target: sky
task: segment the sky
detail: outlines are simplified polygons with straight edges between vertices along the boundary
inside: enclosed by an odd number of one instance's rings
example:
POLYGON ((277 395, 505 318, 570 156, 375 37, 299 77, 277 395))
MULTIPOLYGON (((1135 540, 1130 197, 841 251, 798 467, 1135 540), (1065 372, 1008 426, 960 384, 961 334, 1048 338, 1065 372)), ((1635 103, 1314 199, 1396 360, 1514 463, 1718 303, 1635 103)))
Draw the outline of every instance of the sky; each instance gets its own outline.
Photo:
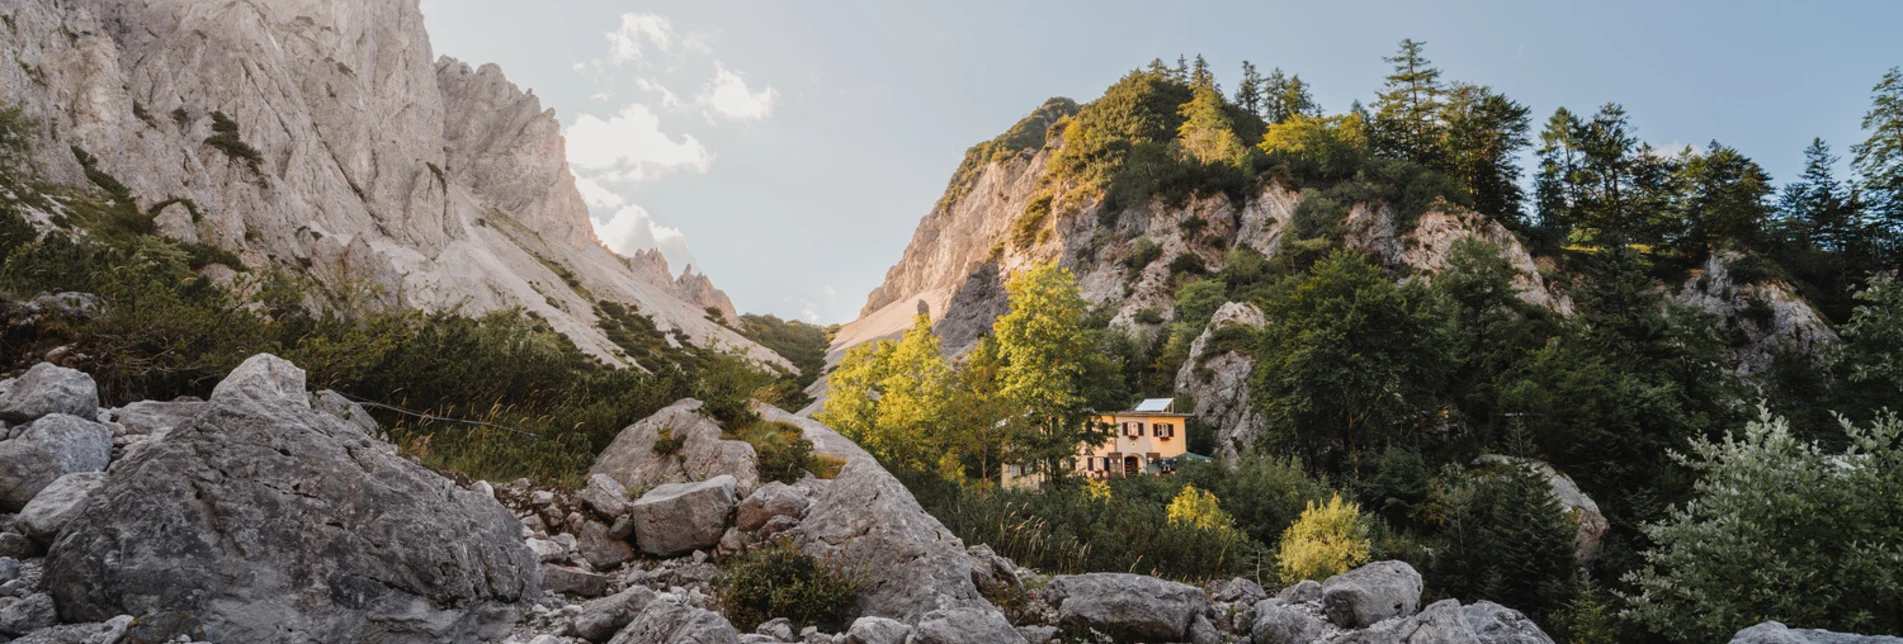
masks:
POLYGON ((1824 137, 1841 156, 1864 137, 1858 126, 1872 88, 1886 69, 1903 64, 1903 2, 1554 2, 1282 1, 1216 2, 967 0, 955 3, 656 0, 421 0, 434 50, 473 64, 493 63, 555 111, 568 137, 568 155, 603 241, 618 252, 659 247, 678 271, 690 262, 731 296, 739 310, 827 324, 851 321, 906 247, 920 218, 930 212, 967 147, 996 136, 1052 95, 1090 101, 1123 74, 1158 57, 1204 54, 1226 89, 1233 89, 1241 60, 1302 75, 1330 113, 1372 98, 1390 67, 1382 61, 1404 37, 1427 41, 1426 53, 1448 79, 1489 85, 1532 109, 1536 128, 1559 106, 1586 113, 1609 101, 1624 105, 1643 140, 1670 149, 1719 141, 1757 160, 1781 183, 1794 177, 1811 138, 1824 137))

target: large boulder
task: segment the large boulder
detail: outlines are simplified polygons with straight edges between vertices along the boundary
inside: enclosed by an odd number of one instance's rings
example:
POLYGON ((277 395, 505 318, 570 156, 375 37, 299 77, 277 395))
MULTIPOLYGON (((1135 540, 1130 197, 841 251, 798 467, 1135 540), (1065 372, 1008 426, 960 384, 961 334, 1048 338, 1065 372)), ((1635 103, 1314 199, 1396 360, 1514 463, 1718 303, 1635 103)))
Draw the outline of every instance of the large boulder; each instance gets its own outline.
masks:
POLYGON ((629 505, 629 514, 632 519, 636 542, 641 551, 654 556, 671 557, 711 548, 718 544, 736 504, 736 482, 733 476, 721 475, 702 482, 668 484, 656 487, 629 505))
POLYGON ((760 487, 738 505, 736 516, 736 527, 742 531, 755 532, 775 517, 788 516, 797 520, 810 508, 813 502, 809 494, 801 488, 774 481, 760 487))
POLYGON ((1838 633, 1824 630, 1806 629, 1793 629, 1779 622, 1767 621, 1739 631, 1730 639, 1730 644, 1903 644, 1903 638, 1888 636, 1872 636, 1838 633))
POLYGON ((85 512, 71 522, 49 549, 44 580, 66 621, 99 621, 123 614, 169 613, 189 616, 191 627, 214 641, 280 642, 324 641, 441 642, 499 638, 513 625, 520 608, 540 595, 539 565, 519 537, 520 523, 501 505, 393 454, 344 421, 311 408, 297 368, 269 355, 249 360, 217 387, 205 412, 117 462, 85 512))
POLYGON ((1450 599, 1434 603, 1411 617, 1384 621, 1364 630, 1355 631, 1333 641, 1337 644, 1554 644, 1553 640, 1522 614, 1490 602, 1482 602, 1462 607, 1457 600, 1450 599))
POLYGON ((112 421, 118 424, 126 435, 151 435, 163 432, 192 419, 206 408, 209 403, 194 400, 170 401, 141 401, 128 404, 112 412, 112 421))
POLYGON ((1602 549, 1602 541, 1611 528, 1609 522, 1594 500, 1587 496, 1568 475, 1559 472, 1546 462, 1527 458, 1488 454, 1477 458, 1476 463, 1523 467, 1545 479, 1560 503, 1562 511, 1568 519, 1576 525, 1576 557, 1581 561, 1589 561, 1597 557, 1602 549))
POLYGON ((662 596, 648 602, 629 624, 611 639, 609 644, 739 644, 739 634, 726 618, 715 612, 684 604, 678 597, 662 596))
POLYGON ((878 616, 914 623, 932 610, 956 608, 992 609, 972 580, 970 561, 962 542, 934 517, 924 511, 904 485, 868 457, 850 459, 792 532, 801 551, 860 573, 860 585, 851 610, 854 616, 878 616))
POLYGON ((111 431, 107 426, 84 418, 63 414, 53 414, 36 419, 16 437, 0 443, 0 511, 14 512, 20 510, 42 490, 61 477, 72 473, 104 471, 110 462, 112 446, 111 431))
POLYGON ((1252 644, 1305 644, 1319 640, 1326 630, 1326 625, 1321 619, 1281 599, 1265 599, 1254 604, 1255 615, 1250 633, 1252 644))
POLYGON ((1043 590, 1044 597, 1056 609, 1060 625, 1073 628, 1089 627, 1106 633, 1120 641, 1141 642, 1171 642, 1189 640, 1191 625, 1208 607, 1208 600, 1202 590, 1193 586, 1147 576, 1123 573, 1089 573, 1055 577, 1043 590))
POLYGON ((656 593, 647 587, 636 585, 610 596, 589 601, 582 606, 581 612, 572 624, 574 634, 591 642, 606 642, 644 610, 648 603, 654 600, 656 593))
POLYGON ((96 419, 99 401, 96 384, 90 376, 80 371, 47 363, 38 363, 11 383, 4 396, 0 396, 0 419, 8 423, 26 423, 51 414, 65 414, 88 419, 96 419))
POLYGON ((702 402, 692 399, 683 399, 624 429, 597 458, 588 472, 609 476, 627 487, 652 487, 665 484, 693 482, 721 475, 732 476, 739 494, 750 494, 758 485, 757 458, 752 446, 743 441, 722 439, 719 423, 700 412, 702 402), (656 451, 657 443, 663 443, 663 449, 656 451), (672 448, 664 446, 677 442, 672 448))
POLYGON ((606 521, 613 521, 627 513, 629 501, 626 485, 605 474, 593 474, 588 478, 587 485, 577 495, 582 504, 606 521))
POLYGON ((27 536, 42 544, 50 543, 82 511, 94 492, 105 484, 106 474, 102 472, 81 472, 62 476, 44 489, 24 507, 16 518, 17 525, 27 536))
POLYGON ((1331 577, 1322 584, 1322 607, 1329 621, 1343 628, 1362 628, 1392 617, 1411 615, 1418 609, 1423 586, 1420 574, 1409 564, 1399 561, 1380 561, 1331 577))
POLYGON ((911 644, 1025 644, 1025 639, 996 609, 954 608, 929 612, 919 621, 907 642, 911 644))

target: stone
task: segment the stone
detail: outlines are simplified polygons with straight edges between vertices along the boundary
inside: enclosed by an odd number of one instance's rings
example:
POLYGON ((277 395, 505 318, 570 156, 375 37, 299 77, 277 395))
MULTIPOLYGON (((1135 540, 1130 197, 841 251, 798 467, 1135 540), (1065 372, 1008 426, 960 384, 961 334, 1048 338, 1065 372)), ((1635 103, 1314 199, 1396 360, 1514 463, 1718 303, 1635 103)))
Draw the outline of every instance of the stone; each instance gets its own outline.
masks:
POLYGON ((13 640, 11 644, 133 644, 136 640, 125 637, 134 617, 123 615, 103 622, 58 625, 34 631, 29 634, 13 640))
POLYGON ((1238 577, 1219 583, 1212 589, 1211 598, 1217 602, 1254 605, 1268 598, 1268 594, 1261 586, 1250 580, 1238 577))
POLYGON ((38 548, 34 542, 24 535, 12 532, 0 532, 0 557, 22 558, 31 556, 37 552, 38 548))
POLYGON ((1020 581, 1016 572, 1016 566, 1009 560, 999 555, 987 545, 981 544, 968 547, 967 554, 971 557, 973 582, 986 596, 998 596, 1020 586, 1020 581))
POLYGON ((487 481, 478 480, 471 483, 467 488, 471 491, 488 498, 495 498, 495 488, 487 481))
POLYGON ((0 636, 20 636, 44 628, 52 626, 59 621, 54 597, 40 592, 23 598, 0 601, 0 630, 0 636))
POLYGON ((812 498, 801 489, 774 480, 761 486, 739 503, 736 513, 736 528, 746 532, 754 532, 774 517, 787 516, 798 519, 812 506, 812 498))
POLYGON ((574 634, 591 642, 606 642, 640 613, 656 596, 654 591, 643 586, 632 586, 616 594, 588 601, 582 607, 572 626, 574 634))
POLYGON ((1321 583, 1311 580, 1303 580, 1281 590, 1275 597, 1289 603, 1319 602, 1323 596, 1323 589, 1321 583))
POLYGON ((105 484, 106 476, 105 472, 81 472, 62 476, 44 489, 27 504, 16 518, 18 527, 30 538, 42 544, 49 544, 81 512, 92 495, 105 484))
POLYGON ((1903 644, 1903 637, 1861 635, 1841 633, 1812 629, 1793 629, 1779 622, 1768 621, 1738 631, 1730 641, 1730 644, 1903 644))
POLYGON ((19 578, 21 570, 21 563, 18 559, 8 556, 0 557, 0 584, 12 581, 19 578))
POLYGON ((544 507, 553 504, 555 500, 555 495, 552 491, 546 490, 537 490, 530 494, 530 504, 539 507, 544 507))
POLYGON ((632 503, 629 511, 634 520, 636 542, 642 552, 659 557, 674 557, 717 546, 735 506, 736 481, 732 476, 720 475, 708 480, 694 483, 670 483, 654 488, 632 503))
POLYGON ((578 494, 580 501, 600 518, 611 522, 626 514, 629 501, 626 485, 605 474, 591 474, 586 485, 578 494))
POLYGON ((627 542, 612 538, 609 534, 610 529, 607 525, 594 521, 586 521, 575 540, 577 554, 592 567, 597 570, 609 570, 634 558, 634 552, 627 542))
POLYGON ((542 585, 544 590, 554 594, 587 597, 598 597, 607 594, 609 580, 606 576, 573 567, 546 562, 542 567, 542 585))
POLYGON ((254 357, 218 386, 207 411, 115 463, 104 484, 49 548, 44 582, 67 621, 99 621, 123 614, 180 613, 213 641, 421 641, 494 639, 509 631, 523 607, 540 596, 540 570, 513 517, 504 507, 387 450, 337 418, 311 409, 307 394, 283 389, 304 380, 293 365, 268 357, 254 357))
POLYGON ((140 436, 152 435, 166 431, 195 417, 207 407, 208 403, 201 401, 175 401, 171 402, 139 401, 113 411, 113 421, 122 426, 124 434, 140 436))
POLYGON ((915 627, 908 644, 1024 644, 1025 640, 1000 613, 993 609, 967 608, 955 608, 932 611, 924 616, 915 627))
POLYGON ((615 520, 609 531, 609 536, 614 539, 625 540, 631 537, 634 533, 634 521, 632 517, 624 514, 615 520))
POLYGON ((605 475, 627 487, 654 487, 666 484, 694 482, 722 475, 734 478, 737 495, 750 495, 759 484, 755 453, 752 446, 743 441, 722 439, 719 424, 701 412, 702 402, 690 398, 680 400, 621 431, 612 443, 599 454, 588 473, 605 475), (655 446, 664 436, 681 444, 669 454, 656 453, 655 446))
POLYGON ((1141 575, 1122 573, 1090 573, 1081 575, 1055 576, 1042 592, 1045 599, 1056 609, 1059 624, 1068 628, 1094 628, 1122 641, 1155 642, 1175 642, 1189 639, 1192 622, 1209 608, 1208 601, 1202 590, 1189 585, 1141 575))
POLYGON ((42 362, 33 366, 14 381, 0 400, 0 419, 10 423, 28 423, 51 414, 63 414, 88 419, 97 418, 99 401, 96 384, 90 376, 80 371, 42 362))
POLYGON ((1198 613, 1193 618, 1188 631, 1187 638, 1191 644, 1222 644, 1222 635, 1218 628, 1208 619, 1207 615, 1198 613))
POLYGON ((17 512, 42 490, 62 476, 75 473, 104 471, 111 460, 112 440, 111 431, 104 425, 74 416, 53 413, 34 421, 17 437, 0 443, 0 511, 17 512))
POLYGON ((1043 625, 1026 625, 1018 627, 1019 634, 1030 644, 1051 644, 1058 641, 1059 629, 1053 626, 1043 625))
POLYGON ((715 612, 683 604, 677 597, 663 596, 650 601, 630 623, 610 640, 610 644, 738 644, 740 635, 725 618, 715 612))
POLYGON ((1265 599, 1254 604, 1255 615, 1250 631, 1252 644, 1305 644, 1319 640, 1326 628, 1322 620, 1304 611, 1297 609, 1282 599, 1265 599))
POLYGON ((1554 644, 1554 640, 1529 618, 1518 611, 1487 601, 1482 601, 1461 607, 1461 617, 1473 631, 1480 644, 1554 644))
POLYGON ((792 532, 795 545, 811 556, 862 572, 859 589, 849 613, 853 616, 881 616, 914 623, 930 611, 942 608, 991 608, 972 580, 970 559, 962 542, 938 520, 925 512, 908 490, 871 457, 858 457, 848 461, 792 532))
POLYGON ((844 635, 846 644, 905 644, 913 629, 910 625, 888 618, 869 616, 859 618, 853 622, 844 635))
POLYGON ((1413 616, 1387 620, 1360 631, 1354 631, 1335 641, 1341 644, 1553 644, 1553 640, 1518 612, 1485 601, 1463 607, 1455 600, 1449 599, 1434 603, 1413 616))
POLYGON ((792 516, 775 516, 754 533, 756 538, 763 541, 772 539, 796 528, 800 521, 792 516))
POLYGON ((1383 561, 1371 563, 1332 577, 1322 584, 1322 607, 1327 619, 1342 628, 1362 628, 1392 617, 1411 615, 1418 609, 1423 579, 1411 565, 1398 561, 1383 561))
POLYGON ((106 309, 105 301, 95 294, 79 292, 63 292, 56 294, 41 293, 29 302, 33 307, 46 314, 76 319, 92 319, 106 309))
POLYGON ((534 538, 526 539, 526 544, 535 555, 540 562, 559 562, 568 559, 571 553, 568 548, 553 540, 534 538))
POLYGON ((755 628, 754 633, 770 637, 776 641, 785 642, 795 641, 796 634, 792 621, 785 617, 776 617, 761 623, 755 628))
POLYGON ((335 391, 326 389, 315 393, 311 397, 312 406, 318 410, 336 417, 361 431, 367 436, 381 440, 384 434, 377 421, 360 405, 335 391))

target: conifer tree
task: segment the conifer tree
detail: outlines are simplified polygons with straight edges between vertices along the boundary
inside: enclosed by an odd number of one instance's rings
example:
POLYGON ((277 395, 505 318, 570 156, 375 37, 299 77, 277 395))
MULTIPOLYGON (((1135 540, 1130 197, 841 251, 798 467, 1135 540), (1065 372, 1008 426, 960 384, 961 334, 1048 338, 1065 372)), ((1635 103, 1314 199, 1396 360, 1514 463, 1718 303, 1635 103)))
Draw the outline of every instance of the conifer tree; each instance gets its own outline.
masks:
POLYGON ((1844 251, 1860 240, 1858 218, 1847 184, 1836 179, 1833 168, 1839 159, 1832 155, 1828 143, 1816 137, 1804 152, 1805 166, 1798 180, 1785 186, 1780 197, 1779 208, 1792 240, 1805 247, 1833 251, 1844 251))
POLYGON ((1527 108, 1484 86, 1457 84, 1448 94, 1444 119, 1446 126, 1441 145, 1449 173, 1471 193, 1476 211, 1509 222, 1519 222, 1522 218, 1522 194, 1519 184, 1521 171, 1515 159, 1521 149, 1528 145, 1529 113, 1527 108))
POLYGON ((1871 134, 1866 141, 1852 147, 1855 168, 1859 176, 1860 198, 1867 211, 1878 252, 1885 265, 1893 269, 1903 263, 1903 68, 1891 68, 1873 89, 1873 104, 1862 120, 1862 128, 1871 134))
POLYGON ((1373 132, 1377 149, 1390 156, 1431 165, 1439 161, 1439 147, 1442 125, 1439 119, 1444 91, 1440 81, 1441 71, 1423 56, 1425 42, 1409 39, 1402 41, 1398 55, 1384 58, 1394 69, 1385 82, 1383 91, 1377 95, 1373 132))
POLYGON ((1712 142, 1704 154, 1689 155, 1679 168, 1680 184, 1686 192, 1680 206, 1684 228, 1677 242, 1681 252, 1690 257, 1703 257, 1705 253, 1727 241, 1751 248, 1761 248, 1764 240, 1763 233, 1771 211, 1769 198, 1773 190, 1770 176, 1756 163, 1732 148, 1712 142))
POLYGON ((1189 83, 1190 69, 1186 57, 1180 53, 1173 76, 1173 80, 1180 83, 1189 83))
POLYGON ((1216 91, 1220 96, 1220 89, 1215 80, 1213 74, 1210 70, 1206 61, 1202 55, 1198 54, 1195 58, 1190 82, 1193 89, 1210 89, 1216 91))
POLYGON ((1259 116, 1263 116, 1263 78, 1251 62, 1244 60, 1242 64, 1242 73, 1235 97, 1236 104, 1248 112, 1259 116))
POLYGON ((1264 120, 1271 124, 1284 123, 1298 116, 1312 118, 1321 116, 1321 109, 1314 101, 1306 84, 1300 79, 1299 74, 1292 76, 1285 75, 1281 68, 1275 68, 1264 81, 1263 116, 1264 120))

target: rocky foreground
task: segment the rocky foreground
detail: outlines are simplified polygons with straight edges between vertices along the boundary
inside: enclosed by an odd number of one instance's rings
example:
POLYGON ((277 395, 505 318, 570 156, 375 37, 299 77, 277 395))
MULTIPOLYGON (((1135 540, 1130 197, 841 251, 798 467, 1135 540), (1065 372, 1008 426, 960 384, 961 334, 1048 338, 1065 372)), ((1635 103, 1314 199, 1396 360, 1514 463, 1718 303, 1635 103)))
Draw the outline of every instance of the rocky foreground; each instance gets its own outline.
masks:
MULTIPOLYGON (((1243 578, 1203 587, 1126 573, 1044 576, 950 534, 875 460, 821 424, 761 405, 762 417, 797 426, 820 455, 845 462, 834 478, 762 483, 751 445, 726 439, 694 400, 684 400, 625 430, 598 459, 583 490, 535 489, 529 482, 457 484, 397 454, 369 414, 333 391, 308 392, 302 369, 273 356, 259 354, 232 372, 206 400, 147 401, 102 410, 90 376, 45 363, 0 384, 0 588, 0 642, 87 644, 166 642, 509 642, 517 644, 782 643, 841 644, 1038 643, 1053 641, 1486 644, 1550 643, 1554 640, 1519 612, 1488 602, 1421 604, 1422 577, 1405 562, 1380 561, 1323 581, 1303 581, 1273 594, 1243 578), (717 560, 773 540, 845 567, 861 580, 843 633, 798 630, 784 617, 738 633, 712 595, 717 560), (655 451, 663 438, 680 449, 655 451)), ((1790 628, 1769 621, 1738 633, 1735 644, 1901 642, 1790 628)))

